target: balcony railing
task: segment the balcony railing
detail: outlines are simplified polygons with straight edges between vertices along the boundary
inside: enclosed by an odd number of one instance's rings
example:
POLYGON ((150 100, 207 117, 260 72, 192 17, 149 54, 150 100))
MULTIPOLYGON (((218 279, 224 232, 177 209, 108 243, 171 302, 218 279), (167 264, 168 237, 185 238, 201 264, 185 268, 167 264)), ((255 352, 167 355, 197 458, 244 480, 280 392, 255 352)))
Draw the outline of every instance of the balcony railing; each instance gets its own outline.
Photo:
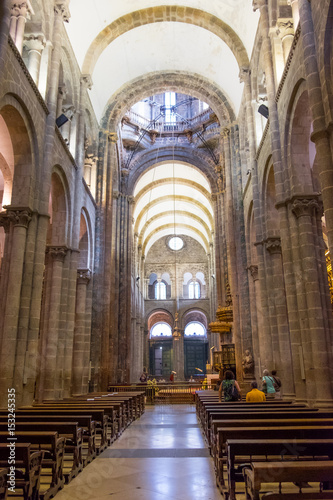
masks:
POLYGON ((170 122, 150 120, 135 112, 131 110, 127 112, 125 116, 129 119, 131 123, 145 129, 151 130, 155 130, 159 133, 176 132, 183 132, 188 129, 192 129, 200 125, 209 121, 213 112, 209 107, 208 109, 196 116, 185 121, 170 122))

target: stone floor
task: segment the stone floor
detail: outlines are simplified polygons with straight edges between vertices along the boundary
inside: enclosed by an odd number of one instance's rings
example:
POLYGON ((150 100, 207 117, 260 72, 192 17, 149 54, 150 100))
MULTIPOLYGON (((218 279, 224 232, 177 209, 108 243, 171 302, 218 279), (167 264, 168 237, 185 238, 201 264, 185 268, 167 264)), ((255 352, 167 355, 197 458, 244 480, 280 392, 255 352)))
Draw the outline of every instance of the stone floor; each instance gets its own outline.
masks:
POLYGON ((56 495, 56 500, 108 500, 146 500, 218 500, 222 498, 216 486, 213 464, 196 419, 195 407, 190 405, 163 406, 147 407, 144 415, 130 426, 117 441, 90 464, 67 486, 56 495))

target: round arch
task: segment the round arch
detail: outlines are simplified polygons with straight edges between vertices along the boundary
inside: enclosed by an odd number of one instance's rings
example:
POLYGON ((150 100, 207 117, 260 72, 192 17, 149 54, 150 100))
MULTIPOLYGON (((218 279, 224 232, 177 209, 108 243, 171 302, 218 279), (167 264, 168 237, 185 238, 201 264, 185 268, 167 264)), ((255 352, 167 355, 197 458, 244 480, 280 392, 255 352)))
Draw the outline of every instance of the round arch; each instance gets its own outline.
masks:
POLYGON ((164 71, 160 72, 151 72, 142 77, 134 79, 129 82, 110 98, 106 106, 101 123, 101 127, 111 132, 116 132, 119 123, 124 113, 136 103, 150 95, 160 94, 169 91, 178 92, 196 97, 209 105, 215 113, 221 126, 235 120, 236 119, 234 111, 222 90, 209 80, 195 73, 179 71, 164 71))
POLYGON ((92 75, 96 62, 105 48, 117 38, 127 32, 141 26, 158 22, 176 22, 196 25, 213 33, 228 45, 235 57, 239 66, 240 67, 249 65, 249 60, 247 52, 241 40, 234 30, 227 24, 219 18, 209 13, 202 10, 184 6, 170 6, 162 5, 132 12, 119 18, 103 29, 97 36, 90 46, 84 60, 82 70, 83 74, 87 74, 92 75))

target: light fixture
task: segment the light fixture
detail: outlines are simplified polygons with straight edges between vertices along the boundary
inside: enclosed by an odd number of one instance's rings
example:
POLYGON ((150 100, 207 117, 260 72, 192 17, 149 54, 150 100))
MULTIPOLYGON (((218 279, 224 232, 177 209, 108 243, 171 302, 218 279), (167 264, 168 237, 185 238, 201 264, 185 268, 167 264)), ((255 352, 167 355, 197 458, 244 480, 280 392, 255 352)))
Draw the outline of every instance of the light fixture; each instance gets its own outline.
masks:
POLYGON ((267 119, 268 119, 269 115, 269 110, 267 106, 263 104, 261 104, 258 109, 258 113, 260 114, 267 119))
POLYGON ((63 125, 68 121, 68 117, 64 114, 61 114, 56 120, 56 124, 59 129, 62 125, 63 125))

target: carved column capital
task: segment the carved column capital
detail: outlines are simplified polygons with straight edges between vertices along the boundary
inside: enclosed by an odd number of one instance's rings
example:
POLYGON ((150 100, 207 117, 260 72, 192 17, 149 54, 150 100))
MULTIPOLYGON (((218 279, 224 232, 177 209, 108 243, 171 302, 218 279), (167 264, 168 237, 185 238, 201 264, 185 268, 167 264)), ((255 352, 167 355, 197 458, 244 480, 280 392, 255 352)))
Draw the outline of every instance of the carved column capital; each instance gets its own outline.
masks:
POLYGON ((252 4, 254 12, 261 8, 265 6, 267 6, 267 0, 253 0, 252 4))
POLYGON ((33 51, 38 53, 41 54, 46 45, 46 41, 45 36, 41 33, 33 33, 29 34, 24 35, 24 45, 29 52, 33 51))
POLYGON ((113 199, 117 199, 119 198, 121 194, 118 190, 114 190, 112 194, 113 199))
POLYGON ((221 135, 224 140, 228 140, 230 135, 230 128, 226 127, 222 129, 221 134, 221 135))
POLYGON ((91 273, 90 269, 78 269, 77 272, 77 283, 80 284, 88 285, 89 281, 90 283, 92 273, 91 273))
POLYGON ((60 85, 58 88, 58 94, 62 97, 60 98, 65 99, 67 95, 68 91, 66 85, 60 85))
POLYGON ((277 24, 276 34, 283 40, 286 36, 294 36, 294 25, 292 20, 287 20, 289 21, 279 21, 277 24))
POLYGON ((292 205, 292 211, 297 218, 304 216, 310 216, 315 215, 322 210, 322 205, 317 199, 313 198, 299 198, 295 199, 292 205))
POLYGON ((134 205, 135 201, 135 200, 134 196, 131 196, 131 195, 127 197, 129 205, 134 205))
POLYGON ((69 0, 55 0, 54 6, 54 10, 55 14, 60 16, 62 17, 64 22, 69 22, 70 15, 69 8, 69 0))
POLYGON ((241 67, 239 73, 239 79, 241 83, 247 83, 249 80, 251 75, 251 71, 249 67, 241 67))
POLYGON ((253 279, 253 281, 257 281, 259 279, 258 272, 258 266, 256 265, 250 265, 248 268, 253 279))
POLYGON ((16 2, 12 2, 11 9, 11 15, 15 17, 24 17, 25 19, 29 19, 31 18, 31 14, 35 14, 34 13, 33 9, 30 3, 30 1, 18 1, 16 2))
POLYGON ((47 253, 51 256, 54 261, 62 262, 63 263, 68 251, 68 248, 64 246, 48 246, 47 249, 47 253))
POLYGON ((91 75, 87 74, 83 75, 81 75, 80 81, 82 85, 84 85, 87 89, 91 90, 91 89, 93 85, 92 79, 91 75))
POLYGON ((0 212, 0 227, 3 227, 6 234, 8 234, 10 229, 10 220, 7 213, 6 212, 2 212, 1 214, 0 212))
POLYGON ((4 207, 8 209, 7 210, 8 217, 10 221, 14 226, 18 226, 23 227, 27 229, 32 217, 32 211, 26 208, 19 209, 21 208, 8 207, 4 207))
POLYGON ((113 144, 117 143, 118 139, 118 136, 116 132, 110 132, 108 135, 108 137, 109 141, 113 144))
POLYGON ((281 254, 282 251, 281 246, 281 239, 278 237, 270 237, 272 238, 267 238, 265 241, 265 245, 266 249, 271 255, 276 254, 281 254))
POLYGON ((70 122, 72 120, 76 112, 76 109, 74 105, 67 105, 62 108, 62 110, 63 112, 70 122))

